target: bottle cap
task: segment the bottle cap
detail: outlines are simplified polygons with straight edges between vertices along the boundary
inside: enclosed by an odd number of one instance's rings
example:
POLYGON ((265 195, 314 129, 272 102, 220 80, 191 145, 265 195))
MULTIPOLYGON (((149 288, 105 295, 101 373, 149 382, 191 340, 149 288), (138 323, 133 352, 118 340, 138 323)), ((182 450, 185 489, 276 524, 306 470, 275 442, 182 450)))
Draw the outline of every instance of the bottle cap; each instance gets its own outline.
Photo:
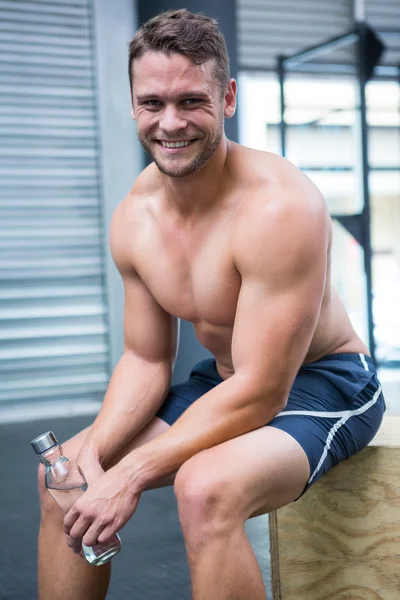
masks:
POLYGON ((41 434, 31 441, 31 445, 37 454, 39 455, 48 450, 52 447, 58 444, 58 442, 53 432, 49 430, 48 432, 41 434))

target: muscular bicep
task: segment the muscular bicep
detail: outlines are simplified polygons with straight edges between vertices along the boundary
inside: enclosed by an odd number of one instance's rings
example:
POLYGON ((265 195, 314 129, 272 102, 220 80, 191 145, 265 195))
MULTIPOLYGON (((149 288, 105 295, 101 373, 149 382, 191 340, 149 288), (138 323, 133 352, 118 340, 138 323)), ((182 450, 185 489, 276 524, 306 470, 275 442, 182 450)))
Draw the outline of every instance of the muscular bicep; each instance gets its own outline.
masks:
POLYGON ((318 319, 324 292, 327 268, 328 226, 324 211, 290 216, 279 210, 274 218, 254 220, 251 232, 239 237, 236 247, 236 264, 242 278, 232 341, 232 356, 235 372, 244 374, 256 390, 274 393, 278 403, 284 400, 309 348, 318 319))
POLYGON ((168 360, 174 361, 177 347, 177 319, 162 309, 137 274, 132 273, 123 277, 124 285, 124 341, 125 351, 131 351, 149 361, 168 360))
POLYGON ((319 314, 323 290, 323 275, 319 276, 304 276, 287 287, 272 286, 257 277, 243 276, 235 322, 232 344, 232 356, 235 372, 243 371, 253 378, 270 378, 269 382, 260 382, 263 384, 272 384, 271 377, 283 383, 287 379, 294 377, 308 350, 319 314))
POLYGON ((113 217, 110 230, 110 246, 113 259, 122 278, 124 287, 124 350, 135 354, 148 361, 162 361, 167 360, 174 361, 176 354, 178 339, 178 326, 177 319, 166 312, 158 303, 137 273, 132 258, 133 253, 131 244, 132 236, 132 229, 122 207, 118 207, 113 217))

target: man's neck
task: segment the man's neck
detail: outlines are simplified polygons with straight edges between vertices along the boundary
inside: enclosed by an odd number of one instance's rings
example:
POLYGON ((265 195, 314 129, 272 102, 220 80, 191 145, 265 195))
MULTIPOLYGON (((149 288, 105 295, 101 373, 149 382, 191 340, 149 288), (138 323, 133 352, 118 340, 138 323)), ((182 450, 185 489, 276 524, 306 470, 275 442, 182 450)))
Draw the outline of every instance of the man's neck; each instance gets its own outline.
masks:
POLYGON ((223 137, 220 144, 213 156, 203 168, 197 173, 183 177, 171 177, 161 174, 163 186, 165 191, 165 197, 168 207, 182 219, 190 219, 198 217, 207 213, 216 206, 221 197, 221 191, 225 183, 226 177, 226 166, 227 156, 230 150, 230 141, 223 137))

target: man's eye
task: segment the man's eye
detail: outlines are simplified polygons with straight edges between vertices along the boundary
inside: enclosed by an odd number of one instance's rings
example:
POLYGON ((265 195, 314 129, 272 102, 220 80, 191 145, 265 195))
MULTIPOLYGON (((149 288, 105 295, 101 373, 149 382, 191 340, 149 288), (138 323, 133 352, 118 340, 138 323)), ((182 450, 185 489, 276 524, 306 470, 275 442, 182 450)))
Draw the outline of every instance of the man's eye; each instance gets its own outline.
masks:
POLYGON ((186 105, 191 105, 198 104, 202 101, 200 99, 196 98, 188 98, 184 100, 183 99, 183 104, 186 105))
POLYGON ((144 102, 145 105, 151 107, 157 107, 161 105, 160 101, 156 100, 149 100, 144 102))

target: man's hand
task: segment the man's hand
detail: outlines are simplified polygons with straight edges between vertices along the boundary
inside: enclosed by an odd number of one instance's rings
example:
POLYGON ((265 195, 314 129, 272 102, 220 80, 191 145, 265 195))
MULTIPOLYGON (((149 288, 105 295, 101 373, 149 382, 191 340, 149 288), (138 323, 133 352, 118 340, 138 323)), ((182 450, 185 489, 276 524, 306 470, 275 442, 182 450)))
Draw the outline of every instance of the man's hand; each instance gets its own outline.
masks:
MULTIPOLYGON (((76 462, 83 473, 87 483, 91 486, 104 474, 104 470, 101 465, 99 458, 96 453, 88 452, 85 448, 79 454, 76 460, 76 462)), ((70 536, 67 536, 67 545, 70 547, 83 558, 83 554, 81 548, 81 543, 79 547, 74 543, 70 536)))
POLYGON ((80 497, 64 518, 64 530, 69 540, 70 547, 78 554, 81 550, 82 541, 87 547, 106 542, 127 522, 137 508, 140 494, 129 481, 127 476, 117 465, 105 473, 91 485, 82 497, 80 497))

